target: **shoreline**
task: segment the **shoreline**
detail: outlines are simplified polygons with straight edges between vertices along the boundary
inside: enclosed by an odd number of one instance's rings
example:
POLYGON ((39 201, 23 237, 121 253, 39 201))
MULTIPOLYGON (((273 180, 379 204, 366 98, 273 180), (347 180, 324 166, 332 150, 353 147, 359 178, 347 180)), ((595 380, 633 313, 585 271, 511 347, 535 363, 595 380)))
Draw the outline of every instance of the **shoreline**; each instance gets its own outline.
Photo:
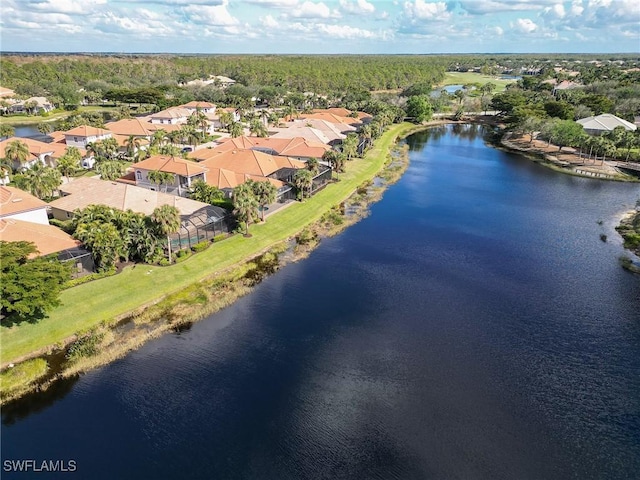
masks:
POLYGON ((540 140, 534 140, 534 143, 524 141, 522 136, 519 137, 520 141, 514 139, 513 132, 503 132, 501 138, 496 142, 497 146, 501 147, 507 150, 519 153, 535 162, 553 170, 564 174, 600 180, 627 182, 640 182, 640 178, 635 177, 631 175, 622 173, 617 169, 607 164, 599 165, 585 165, 585 162, 571 149, 563 151, 550 151, 552 147, 539 145, 540 140))
MULTIPOLYGON (((375 145, 363 158, 353 161, 361 163, 378 159, 381 167, 370 173, 366 172, 357 179, 361 182, 340 203, 326 206, 320 218, 301 225, 293 235, 254 252, 251 256, 220 269, 214 270, 185 287, 97 323, 87 330, 77 332, 53 345, 48 345, 2 362, 2 375, 20 367, 24 369, 42 359, 47 360, 46 369, 34 378, 29 378, 7 391, 3 388, 0 405, 4 405, 30 394, 44 391, 60 380, 74 378, 87 371, 107 364, 138 348, 148 341, 170 330, 179 331, 189 328, 191 324, 229 305, 248 292, 264 278, 283 266, 306 257, 325 238, 339 233, 368 215, 368 206, 380 199, 386 189, 401 177, 409 162, 406 150, 398 145, 399 140, 419 130, 450 123, 446 121, 435 121, 422 125, 400 124, 388 133, 387 148, 378 152, 375 145), (83 351, 88 348, 90 355, 69 359, 69 351, 83 351), (405 155, 398 154, 401 149, 405 155)), ((149 267, 141 264, 139 268, 149 267)))

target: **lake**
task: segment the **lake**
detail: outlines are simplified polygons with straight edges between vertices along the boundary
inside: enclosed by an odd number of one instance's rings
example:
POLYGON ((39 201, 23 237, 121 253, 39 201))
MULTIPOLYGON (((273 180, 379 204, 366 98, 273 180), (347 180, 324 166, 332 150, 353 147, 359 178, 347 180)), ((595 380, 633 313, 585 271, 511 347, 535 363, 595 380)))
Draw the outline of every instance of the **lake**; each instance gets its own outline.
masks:
MULTIPOLYGON (((617 258, 625 253, 613 228, 622 212, 631 209, 640 195, 639 184, 613 183, 558 174, 522 157, 487 146, 484 127, 458 125, 435 128, 409 137, 411 165, 405 174, 371 210, 371 215, 335 238, 327 239, 307 259, 281 269, 232 306, 179 333, 165 335, 112 364, 3 409, 2 459, 75 460, 78 478, 107 479, 449 479, 630 479, 640 471, 640 278, 620 268, 617 258)), ((23 475, 3 472, 3 478, 27 478, 23 475)), ((41 472, 37 478, 54 478, 41 472)))

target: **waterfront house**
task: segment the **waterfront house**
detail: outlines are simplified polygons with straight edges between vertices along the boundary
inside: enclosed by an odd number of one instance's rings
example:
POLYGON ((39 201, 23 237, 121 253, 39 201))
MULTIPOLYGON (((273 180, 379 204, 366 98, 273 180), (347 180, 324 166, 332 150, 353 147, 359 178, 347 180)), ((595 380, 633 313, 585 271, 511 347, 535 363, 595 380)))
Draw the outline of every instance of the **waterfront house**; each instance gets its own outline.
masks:
POLYGON ((47 203, 29 193, 14 187, 8 186, 0 186, 0 219, 11 219, 20 220, 45 225, 49 224, 47 212, 47 203))
POLYGON ((59 156, 60 151, 59 147, 53 145, 28 138, 18 137, 11 137, 0 142, 0 155, 4 157, 7 148, 13 141, 18 141, 26 145, 29 151, 29 155, 25 163, 21 164, 15 163, 11 166, 16 170, 26 168, 30 168, 35 162, 40 162, 44 165, 53 165, 53 160, 59 156))
POLYGON ((159 155, 154 155, 143 161, 136 163, 132 166, 134 170, 134 181, 136 186, 152 190, 156 190, 160 189, 167 193, 186 197, 193 182, 199 180, 206 181, 206 176, 207 168, 193 161, 178 158, 159 155), (171 183, 159 185, 149 178, 149 174, 154 171, 158 171, 172 174, 174 179, 171 183))
POLYGON ((109 138, 112 138, 113 135, 111 131, 86 125, 83 125, 64 132, 65 142, 67 146, 72 146, 84 149, 86 149, 88 144, 98 141, 102 141, 109 138))

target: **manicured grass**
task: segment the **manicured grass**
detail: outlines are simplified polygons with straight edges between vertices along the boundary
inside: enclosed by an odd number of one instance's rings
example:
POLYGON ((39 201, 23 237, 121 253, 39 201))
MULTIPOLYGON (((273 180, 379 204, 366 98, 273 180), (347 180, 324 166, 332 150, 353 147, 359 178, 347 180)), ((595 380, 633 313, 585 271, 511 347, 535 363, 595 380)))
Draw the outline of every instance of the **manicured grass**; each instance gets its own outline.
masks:
POLYGON ((74 111, 60 111, 51 113, 46 116, 32 116, 24 115, 4 116, 0 116, 0 124, 7 124, 17 126, 32 125, 36 125, 40 123, 46 123, 51 122, 65 118, 71 115, 86 112, 105 112, 117 110, 117 107, 87 106, 84 106, 74 111))
POLYGON ((327 187, 303 203, 296 203, 269 217, 266 223, 251 226, 250 231, 252 235, 249 239, 237 234, 178 264, 167 267, 140 265, 129 267, 119 274, 65 290, 60 297, 62 305, 51 312, 49 317, 35 324, 23 324, 9 328, 3 326, 0 330, 0 343, 2 347, 2 363, 7 363, 32 352, 60 342, 76 333, 155 301, 240 262, 294 235, 307 225, 316 221, 330 208, 348 198, 359 185, 371 178, 381 169, 396 138, 410 131, 414 126, 406 123, 392 126, 375 144, 365 157, 347 163, 346 172, 340 175, 340 181, 327 187))
POLYGON ((442 83, 442 86, 450 85, 478 83, 482 85, 490 82, 496 85, 496 89, 494 93, 502 92, 508 84, 516 82, 513 80, 503 80, 496 76, 490 76, 472 72, 447 72, 445 79, 442 83))
POLYGON ((12 368, 5 371, 0 374, 0 390, 5 393, 14 389, 19 386, 26 385, 35 380, 43 376, 47 371, 48 366, 46 361, 40 358, 36 358, 22 363, 12 368))

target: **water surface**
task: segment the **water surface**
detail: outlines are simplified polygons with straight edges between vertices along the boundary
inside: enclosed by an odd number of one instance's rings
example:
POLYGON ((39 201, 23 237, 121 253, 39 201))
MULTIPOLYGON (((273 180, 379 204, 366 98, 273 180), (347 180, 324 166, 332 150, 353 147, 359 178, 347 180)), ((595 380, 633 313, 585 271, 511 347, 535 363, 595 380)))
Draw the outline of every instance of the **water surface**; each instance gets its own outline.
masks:
POLYGON ((391 187, 366 219, 339 236, 323 241, 308 259, 285 268, 259 285, 252 294, 180 334, 169 334, 114 363, 59 387, 62 392, 41 400, 36 397, 3 411, 2 458, 76 459, 80 478, 157 479, 632 479, 640 469, 640 278, 621 269, 616 260, 624 252, 613 229, 619 213, 631 208, 640 194, 638 186, 560 175, 520 157, 486 146, 479 126, 447 126, 410 136, 411 166, 399 183, 391 187))

